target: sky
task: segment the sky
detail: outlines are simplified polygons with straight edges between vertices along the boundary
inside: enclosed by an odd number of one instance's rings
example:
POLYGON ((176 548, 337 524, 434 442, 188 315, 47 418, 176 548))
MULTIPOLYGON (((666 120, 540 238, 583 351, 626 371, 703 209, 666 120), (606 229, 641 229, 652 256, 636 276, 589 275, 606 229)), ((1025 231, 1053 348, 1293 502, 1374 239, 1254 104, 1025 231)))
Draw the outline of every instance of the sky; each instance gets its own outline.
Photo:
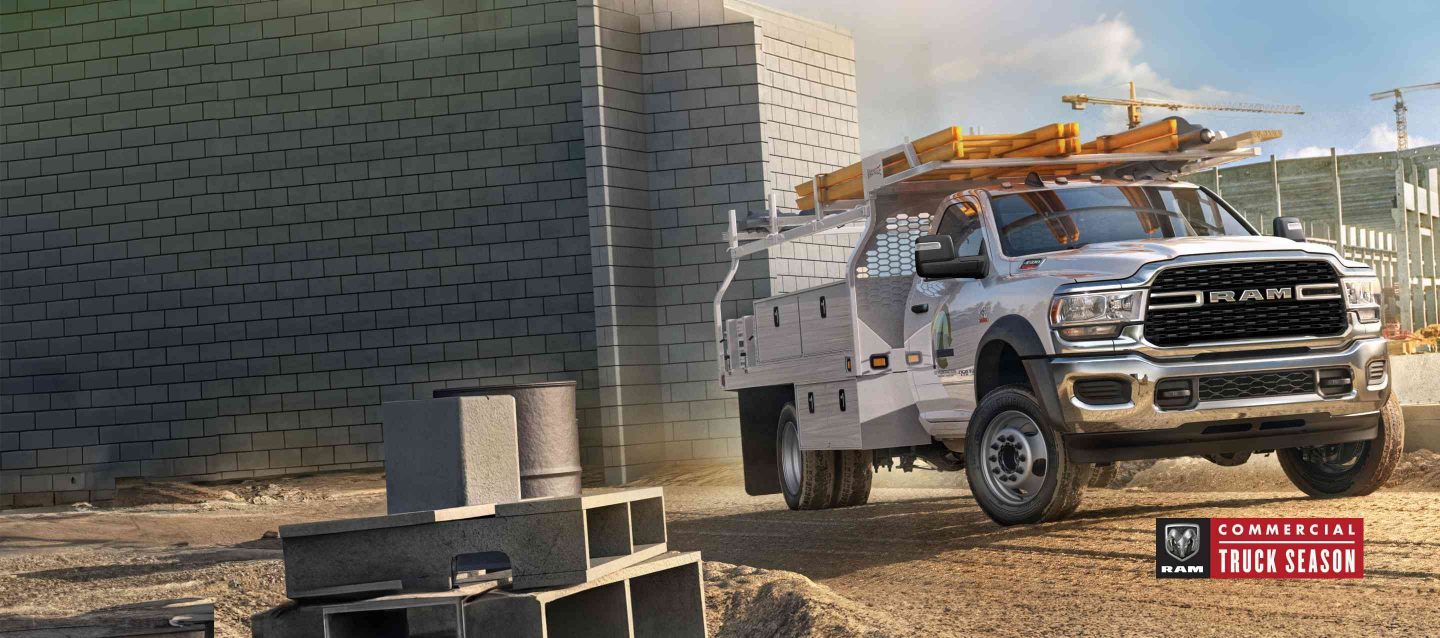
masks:
MULTIPOLYGON (((1127 81, 1135 80, 1140 97, 1207 103, 1236 102, 1301 105, 1304 116, 1151 109, 1142 112, 1147 122, 1174 114, 1229 135, 1253 129, 1282 129, 1285 137, 1266 144, 1263 152, 1285 158, 1347 153, 1395 150, 1394 100, 1371 101, 1369 94, 1400 86, 1440 82, 1440 2, 1363 2, 1250 0, 1118 2, 1071 0, 1066 2, 966 0, 761 0, 764 4, 849 29, 855 38, 862 154, 954 124, 990 133, 1017 132, 1055 121, 1079 121, 1084 138, 1125 129, 1124 107, 1093 106, 1078 112, 1060 101, 1061 95, 1079 93, 1105 97, 1126 97, 1127 81)), ((1440 143, 1440 89, 1408 96, 1410 147, 1440 143)))

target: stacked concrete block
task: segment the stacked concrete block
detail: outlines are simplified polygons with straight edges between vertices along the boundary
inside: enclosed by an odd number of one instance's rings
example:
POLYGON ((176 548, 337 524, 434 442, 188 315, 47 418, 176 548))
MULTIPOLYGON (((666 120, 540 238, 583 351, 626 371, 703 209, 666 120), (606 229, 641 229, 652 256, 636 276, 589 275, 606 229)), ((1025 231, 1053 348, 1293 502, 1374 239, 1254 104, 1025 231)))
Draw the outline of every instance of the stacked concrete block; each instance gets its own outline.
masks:
MULTIPOLYGON (((520 461, 515 398, 501 395, 448 397, 386 404, 387 445, 395 449, 385 462, 401 490, 387 493, 390 515, 286 525, 280 527, 287 597, 298 602, 256 616, 252 627, 259 638, 323 635, 331 638, 397 636, 546 635, 589 634, 582 619, 590 615, 606 635, 659 635, 646 628, 662 626, 652 615, 675 614, 679 635, 704 636, 703 595, 699 588, 698 554, 668 554, 663 492, 659 487, 585 495, 520 498, 520 461), (444 503, 459 498, 496 498, 499 502, 408 512, 422 501, 427 471, 442 479, 434 488, 444 503), (442 459, 435 452, 447 452, 454 458, 442 459)), ((577 436, 568 415, 542 410, 526 410, 522 429, 550 436, 525 438, 532 443, 577 436)), ((557 445, 574 460, 574 445, 557 445)), ((552 454, 550 460, 565 464, 565 454, 552 454)))
POLYGON ((641 638, 699 638, 706 635, 703 599, 703 576, 699 552, 668 552, 648 560, 574 586, 522 591, 504 588, 502 579, 472 583, 448 591, 395 594, 357 601, 304 606, 289 604, 257 615, 251 620, 256 638, 297 638, 323 635, 332 638, 372 638, 382 636, 414 636, 453 637, 505 635, 520 638, 559 638, 567 636, 641 638))
POLYGON ((523 588, 578 584, 666 551, 666 542, 662 491, 658 487, 587 496, 552 498, 373 517, 281 526, 288 597, 296 600, 393 591, 445 591, 455 586, 456 558, 486 552, 501 552, 509 559, 514 587, 523 588))
POLYGON ((323 635, 338 638, 423 635, 428 636, 504 635, 527 636, 605 635, 626 636, 705 636, 700 554, 668 552, 663 495, 660 487, 581 496, 526 499, 514 502, 281 526, 287 596, 295 602, 255 615, 252 624, 256 638, 286 638, 323 635))

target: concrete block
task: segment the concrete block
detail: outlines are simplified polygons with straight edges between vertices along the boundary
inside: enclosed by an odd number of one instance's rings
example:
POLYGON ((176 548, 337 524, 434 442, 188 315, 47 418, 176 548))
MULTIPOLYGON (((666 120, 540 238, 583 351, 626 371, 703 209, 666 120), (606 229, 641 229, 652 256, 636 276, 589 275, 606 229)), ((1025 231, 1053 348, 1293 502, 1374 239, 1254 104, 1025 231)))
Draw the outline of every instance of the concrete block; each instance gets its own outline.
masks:
POLYGON ((647 561, 571 587, 525 592, 501 589, 470 600, 464 606, 466 635, 485 635, 503 626, 507 635, 522 638, 574 635, 626 638, 703 637, 706 633, 701 565, 699 552, 670 552, 647 561))
POLYGON ((1391 356, 1390 361, 1393 389, 1398 395, 1402 404, 1440 404, 1440 384, 1435 381, 1440 375, 1440 353, 1419 354, 1391 356))
POLYGON ((462 638, 466 635, 463 611, 465 603, 498 587, 500 582, 493 580, 466 585, 451 591, 398 594, 336 605, 328 605, 323 608, 323 634, 329 638, 367 638, 379 636, 454 636, 462 638))
POLYGON ((587 496, 535 499, 506 504, 473 506, 373 517, 281 526, 288 598, 298 599, 397 591, 445 591, 453 588, 457 564, 480 553, 500 552, 509 559, 514 589, 576 585, 663 553, 667 548, 662 489, 650 488, 587 496))
POLYGON ((1440 404, 1427 404, 1423 405, 1402 405, 1405 423, 1405 451, 1411 451, 1421 449, 1428 449, 1434 451, 1440 451, 1440 404))
POLYGON ((521 493, 515 400, 507 396, 483 396, 389 402, 382 406, 384 456, 386 460, 387 511, 391 514, 442 509, 519 500, 521 493))

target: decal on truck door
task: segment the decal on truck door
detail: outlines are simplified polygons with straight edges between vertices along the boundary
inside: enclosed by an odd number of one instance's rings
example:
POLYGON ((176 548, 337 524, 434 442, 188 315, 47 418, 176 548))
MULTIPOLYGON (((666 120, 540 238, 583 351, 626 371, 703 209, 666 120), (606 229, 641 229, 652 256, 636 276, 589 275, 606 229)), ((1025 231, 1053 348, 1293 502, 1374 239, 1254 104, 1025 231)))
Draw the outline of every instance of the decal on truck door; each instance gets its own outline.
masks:
POLYGON ((952 345, 952 334, 948 311, 948 303, 940 306, 939 310, 932 322, 931 332, 934 358, 935 364, 938 369, 948 369, 950 363, 949 358, 953 356, 954 352, 952 345))

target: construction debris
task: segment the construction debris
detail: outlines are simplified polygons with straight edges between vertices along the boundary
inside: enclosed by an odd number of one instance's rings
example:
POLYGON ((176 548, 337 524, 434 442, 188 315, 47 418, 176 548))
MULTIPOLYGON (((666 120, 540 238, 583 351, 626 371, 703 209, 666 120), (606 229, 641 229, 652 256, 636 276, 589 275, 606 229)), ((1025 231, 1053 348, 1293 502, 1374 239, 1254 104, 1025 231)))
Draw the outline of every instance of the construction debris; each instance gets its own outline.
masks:
MULTIPOLYGON (((595 494, 520 499, 520 469, 517 461, 516 402, 508 397, 453 397, 385 404, 387 468, 406 485, 387 497, 387 515, 280 526, 287 595, 293 602, 256 615, 252 620, 255 638, 434 636, 494 635, 546 637, 559 635, 702 637, 706 632, 699 552, 668 552, 663 489, 645 488, 595 494), (413 511, 426 498, 427 471, 444 479, 434 486, 443 502, 484 503, 413 511), (389 455, 392 444, 405 453, 389 455)), ((558 413, 539 411, 543 418, 555 418, 558 413)))

